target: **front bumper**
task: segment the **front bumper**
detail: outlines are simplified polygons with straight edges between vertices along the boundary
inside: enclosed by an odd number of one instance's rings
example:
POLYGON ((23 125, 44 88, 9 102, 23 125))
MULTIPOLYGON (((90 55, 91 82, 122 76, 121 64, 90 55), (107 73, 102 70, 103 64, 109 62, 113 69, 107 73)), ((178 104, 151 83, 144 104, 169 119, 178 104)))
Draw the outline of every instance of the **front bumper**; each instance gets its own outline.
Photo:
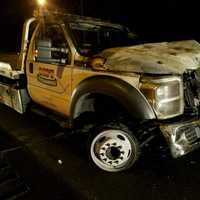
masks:
POLYGON ((170 124, 160 125, 160 128, 167 141, 168 141, 172 156, 175 158, 181 157, 182 156, 200 147, 200 120, 190 120, 192 121, 187 121, 176 123, 170 124))

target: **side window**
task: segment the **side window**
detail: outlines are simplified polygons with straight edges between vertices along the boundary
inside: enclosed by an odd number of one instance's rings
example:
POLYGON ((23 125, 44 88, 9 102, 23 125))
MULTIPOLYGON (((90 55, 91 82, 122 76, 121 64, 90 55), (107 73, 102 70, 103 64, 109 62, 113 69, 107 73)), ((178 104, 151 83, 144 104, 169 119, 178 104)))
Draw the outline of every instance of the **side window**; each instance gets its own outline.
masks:
POLYGON ((54 64, 70 64, 70 54, 66 39, 65 39, 63 30, 62 29, 58 24, 43 24, 41 26, 35 41, 35 60, 36 62, 40 62, 54 64))

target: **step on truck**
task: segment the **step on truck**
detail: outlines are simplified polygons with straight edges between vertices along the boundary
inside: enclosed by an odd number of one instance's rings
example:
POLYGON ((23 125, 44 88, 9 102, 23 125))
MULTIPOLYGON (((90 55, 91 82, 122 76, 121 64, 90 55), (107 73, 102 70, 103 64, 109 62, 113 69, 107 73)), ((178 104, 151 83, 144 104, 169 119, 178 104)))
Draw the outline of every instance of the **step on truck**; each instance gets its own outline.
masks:
POLYGON ((132 33, 124 26, 92 18, 50 11, 43 8, 25 22, 22 37, 21 51, 18 57, 4 54, 0 55, 0 102, 10 107, 21 114, 25 113, 31 105, 37 105, 51 113, 55 113, 67 122, 69 127, 73 129, 75 133, 88 135, 88 155, 93 164, 108 172, 117 172, 131 168, 139 158, 145 146, 149 145, 158 135, 164 138, 173 158, 178 158, 200 147, 200 45, 196 40, 138 44, 136 35, 132 33))

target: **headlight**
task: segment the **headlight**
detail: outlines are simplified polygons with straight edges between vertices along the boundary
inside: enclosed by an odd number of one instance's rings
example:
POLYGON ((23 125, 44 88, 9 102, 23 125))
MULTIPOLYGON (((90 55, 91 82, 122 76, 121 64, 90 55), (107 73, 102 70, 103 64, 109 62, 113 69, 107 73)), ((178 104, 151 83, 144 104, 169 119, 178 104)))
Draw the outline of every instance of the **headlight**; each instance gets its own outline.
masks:
POLYGON ((144 95, 145 95, 149 102, 152 106, 159 120, 160 119, 166 119, 174 117, 183 114, 184 110, 183 86, 183 85, 181 77, 175 76, 171 77, 157 77, 159 78, 152 77, 148 77, 142 78, 141 82, 140 89, 144 95))

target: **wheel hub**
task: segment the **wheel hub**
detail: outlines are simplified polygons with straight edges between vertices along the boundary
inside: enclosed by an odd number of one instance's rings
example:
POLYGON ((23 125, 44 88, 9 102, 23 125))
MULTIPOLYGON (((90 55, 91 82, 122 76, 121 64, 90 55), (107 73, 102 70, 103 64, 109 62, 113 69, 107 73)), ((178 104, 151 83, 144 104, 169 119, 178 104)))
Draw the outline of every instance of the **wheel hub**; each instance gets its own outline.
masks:
POLYGON ((122 164, 124 160, 126 160, 125 154, 123 150, 121 145, 119 145, 121 144, 117 145, 116 141, 114 144, 116 144, 116 145, 111 144, 108 142, 106 142, 102 147, 100 150, 99 155, 100 160, 101 160, 105 163, 114 167, 118 167, 116 166, 122 164))
POLYGON ((120 157, 121 153, 119 148, 114 146, 109 147, 106 151, 106 155, 109 159, 114 160, 118 159, 120 157))

